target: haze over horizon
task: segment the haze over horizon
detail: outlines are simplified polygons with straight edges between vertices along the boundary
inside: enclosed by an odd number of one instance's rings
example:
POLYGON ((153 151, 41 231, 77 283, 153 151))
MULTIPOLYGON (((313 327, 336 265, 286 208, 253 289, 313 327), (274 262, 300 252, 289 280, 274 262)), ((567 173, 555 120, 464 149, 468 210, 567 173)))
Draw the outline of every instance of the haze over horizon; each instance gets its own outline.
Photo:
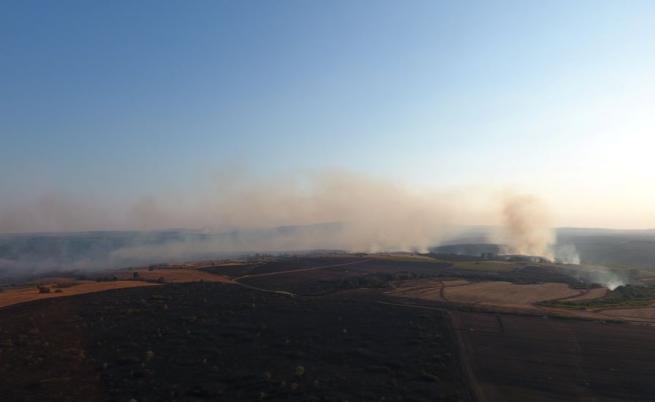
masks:
POLYGON ((655 168, 652 161, 655 144, 655 2, 645 1, 607 1, 397 2, 390 1, 278 2, 112 2, 108 3, 11 1, 3 3, 0 15, 0 88, 0 233, 186 227, 250 227, 317 223, 352 218, 365 227, 405 227, 393 236, 423 236, 426 225, 500 225, 504 199, 528 193, 543 205, 549 226, 655 229, 655 168))

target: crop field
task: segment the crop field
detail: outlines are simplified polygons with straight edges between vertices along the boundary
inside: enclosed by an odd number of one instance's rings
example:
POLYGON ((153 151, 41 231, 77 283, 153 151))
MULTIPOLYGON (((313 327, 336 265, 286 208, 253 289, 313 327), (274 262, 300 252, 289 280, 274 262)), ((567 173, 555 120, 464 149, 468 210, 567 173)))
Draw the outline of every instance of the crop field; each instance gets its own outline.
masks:
POLYGON ((57 283, 51 283, 40 285, 48 289, 48 293, 43 293, 35 286, 16 288, 6 290, 0 293, 0 308, 16 304, 38 300, 78 295, 82 294, 100 292, 114 289, 135 287, 152 286, 157 284, 142 281, 122 280, 106 282, 83 281, 77 282, 72 285, 68 284, 64 287, 58 287, 57 283))
POLYGON ((528 284, 515 284, 510 282, 498 281, 472 282, 460 279, 441 280, 433 279, 422 279, 424 280, 404 281, 388 293, 394 296, 467 304, 496 306, 529 309, 535 309, 534 304, 546 300, 561 299, 570 300, 582 297, 590 297, 602 294, 594 289, 594 294, 590 295, 591 291, 573 289, 566 284, 558 283, 528 284))
POLYGON ((40 285, 52 289, 42 294, 36 286, 9 288, 0 293, 0 372, 0 394, 9 401, 59 401, 254 400, 339 401, 380 400, 516 402, 531 401, 649 401, 654 391, 652 381, 655 349, 650 346, 655 335, 655 307, 617 308, 576 309, 548 307, 547 303, 592 304, 601 300, 648 299, 649 287, 626 287, 613 292, 593 286, 571 287, 581 283, 548 266, 529 265, 506 271, 459 269, 456 262, 405 258, 352 255, 331 257, 279 257, 241 263, 204 263, 140 268, 110 272, 95 281, 44 277, 40 285))
POLYGON ((448 301, 463 303, 478 303, 504 306, 531 307, 534 303, 546 300, 562 298, 578 295, 579 291, 572 289, 567 284, 555 283, 533 284, 516 284, 500 281, 484 282, 473 283, 465 286, 449 287, 445 289, 445 296, 448 301))
POLYGON ((425 279, 423 280, 416 280, 402 281, 398 286, 387 292, 389 294, 394 296, 439 301, 448 301, 445 297, 445 288, 453 286, 461 286, 470 285, 469 281, 458 279, 446 279, 442 280, 430 279, 425 279))
POLYGON ((72 278, 45 278, 28 285, 7 288, 0 292, 0 308, 16 304, 37 300, 99 292, 116 289, 158 285, 166 283, 184 283, 205 281, 206 282, 230 282, 230 278, 220 275, 216 275, 195 269, 169 268, 148 269, 144 268, 118 271, 109 275, 99 276, 96 281, 88 280, 79 280, 72 278))

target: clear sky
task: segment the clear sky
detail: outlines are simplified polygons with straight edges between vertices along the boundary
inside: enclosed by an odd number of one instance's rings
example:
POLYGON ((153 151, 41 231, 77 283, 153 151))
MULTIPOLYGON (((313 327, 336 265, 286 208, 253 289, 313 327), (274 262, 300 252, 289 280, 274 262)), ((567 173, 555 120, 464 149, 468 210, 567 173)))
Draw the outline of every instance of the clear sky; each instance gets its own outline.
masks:
POLYGON ((226 166, 241 165, 256 175, 337 168, 439 189, 460 188, 494 192, 508 188, 538 194, 556 208, 560 226, 655 227, 655 1, 241 1, 52 1, 4 0, 0 10, 0 203, 17 205, 55 192, 89 200, 105 199, 117 204, 189 190, 208 182, 226 166))

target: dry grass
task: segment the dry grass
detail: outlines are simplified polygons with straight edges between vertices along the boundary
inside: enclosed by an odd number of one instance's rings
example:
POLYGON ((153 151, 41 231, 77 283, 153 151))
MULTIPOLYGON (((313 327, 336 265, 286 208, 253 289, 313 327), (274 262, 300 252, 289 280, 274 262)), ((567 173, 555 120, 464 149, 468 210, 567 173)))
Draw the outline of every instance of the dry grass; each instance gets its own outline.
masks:
POLYGON ((607 288, 594 288, 587 291, 586 290, 583 294, 569 298, 565 299, 567 301, 576 301, 589 300, 599 298, 606 296, 609 291, 607 288))
MULTIPOLYGON (((520 285, 507 282, 496 281, 484 282, 470 282, 459 279, 440 281, 442 280, 418 280, 405 282, 388 294, 396 296, 432 300, 446 301, 470 304, 483 304, 501 306, 525 308, 534 308, 533 304, 541 301, 578 296, 581 291, 570 288, 567 284, 553 283, 520 285)), ((597 296, 602 289, 594 290, 593 296, 597 296)))
POLYGON ((442 296, 444 289, 453 286, 464 286, 469 284, 470 282, 462 279, 442 280, 431 279, 429 280, 413 280, 403 282, 400 286, 388 293, 395 296, 432 300, 446 301, 442 296))
POLYGON ((60 292, 54 292, 57 288, 56 284, 48 284, 51 289, 50 293, 40 293, 36 286, 20 288, 8 289, 0 294, 0 308, 20 303, 49 298, 70 296, 74 295, 97 292, 115 289, 148 286, 152 286, 156 284, 140 281, 119 280, 119 281, 98 282, 86 281, 80 281, 75 284, 65 288, 60 292))
POLYGON ((46 293, 40 293, 36 285, 7 289, 0 293, 0 308, 20 303, 49 298, 70 296, 80 294, 98 292, 115 289, 158 285, 157 280, 166 283, 177 283, 196 282, 200 281, 230 283, 230 279, 224 276, 210 273, 191 268, 169 268, 150 270, 145 268, 126 271, 120 271, 113 274, 119 280, 95 282, 86 280, 82 281, 68 278, 45 278, 38 281, 38 286, 47 287, 50 291, 46 293), (138 278, 134 279, 134 273, 138 273, 138 278))
POLYGON ((454 302, 472 304, 483 304, 516 307, 532 307, 533 304, 542 301, 563 298, 577 295, 580 291, 570 288, 567 284, 555 283, 533 284, 522 285, 499 281, 497 282, 484 282, 474 283, 464 286, 453 286, 445 289, 445 295, 447 300, 454 302))

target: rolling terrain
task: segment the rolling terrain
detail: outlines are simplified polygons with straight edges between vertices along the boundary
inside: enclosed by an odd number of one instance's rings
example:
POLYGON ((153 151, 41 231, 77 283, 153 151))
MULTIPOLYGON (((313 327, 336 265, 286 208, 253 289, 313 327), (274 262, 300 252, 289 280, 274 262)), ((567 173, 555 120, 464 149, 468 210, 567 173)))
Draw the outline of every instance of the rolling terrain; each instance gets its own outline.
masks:
POLYGON ((654 391, 650 383, 655 352, 648 341, 655 335, 655 315, 649 315, 652 307, 596 309, 583 307, 627 294, 623 287, 611 292, 554 264, 453 258, 437 255, 387 254, 360 255, 321 253, 312 255, 161 265, 102 272, 92 277, 46 277, 5 286, 0 295, 0 391, 9 401, 160 401, 240 400, 365 401, 379 400, 450 401, 648 401, 654 391))

